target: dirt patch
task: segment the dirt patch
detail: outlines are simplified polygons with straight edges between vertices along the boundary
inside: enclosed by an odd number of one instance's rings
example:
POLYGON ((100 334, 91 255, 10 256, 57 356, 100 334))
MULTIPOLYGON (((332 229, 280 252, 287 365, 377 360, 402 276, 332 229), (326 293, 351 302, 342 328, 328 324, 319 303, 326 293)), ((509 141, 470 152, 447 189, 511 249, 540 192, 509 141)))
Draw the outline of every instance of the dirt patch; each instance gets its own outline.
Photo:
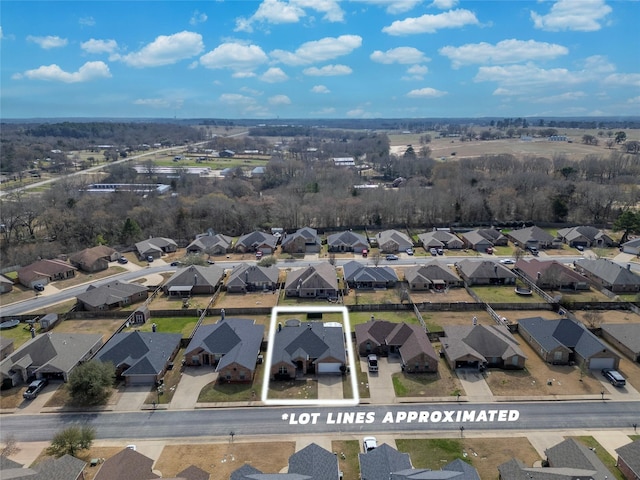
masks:
MULTIPOLYGON (((393 380, 394 388, 398 397, 437 397, 463 395, 465 394, 463 387, 457 377, 453 373, 444 359, 440 359, 437 373, 428 373, 410 374, 402 372, 393 374, 393 380)), ((435 344, 436 351, 440 348, 439 344, 435 344)))
POLYGON ((389 289, 365 290, 350 289, 349 294, 344 297, 344 305, 360 305, 383 304, 394 304, 401 303, 399 291, 393 287, 389 289))
POLYGON ((23 401, 22 395, 26 388, 25 384, 20 386, 13 387, 9 389, 0 390, 0 409, 10 409, 17 408, 23 401))
POLYGON ((94 334, 102 334, 104 343, 123 323, 125 319, 88 319, 86 320, 65 320, 57 325, 54 329, 54 333, 71 333, 94 334))
POLYGON ((578 366, 556 365, 550 365, 543 361, 536 353, 517 333, 515 337, 520 344, 520 348, 527 357, 525 370, 505 370, 491 369, 487 372, 486 381, 495 396, 529 396, 552 395, 595 395, 601 392, 602 386, 599 380, 595 378, 594 374, 587 370, 581 370, 578 366))
POLYGON ((217 299, 214 305, 215 308, 250 308, 263 307, 268 308, 276 306, 278 301, 278 296, 275 291, 266 293, 245 293, 247 294, 235 293, 231 294, 226 292, 222 293, 217 299))
MULTIPOLYGON (((640 323, 640 316, 631 311, 605 310, 600 311, 603 323, 610 324, 629 324, 640 323)), ((586 311, 575 311, 574 313, 576 317, 586 325, 588 324, 585 319, 585 315, 586 311)))
POLYGON ((472 325, 474 317, 478 324, 487 325, 494 325, 495 321, 491 318, 487 312, 483 310, 478 311, 458 312, 445 311, 439 312, 420 312, 427 325, 430 332, 435 332, 442 331, 445 326, 452 325, 472 325))
POLYGON ((231 473, 246 463, 265 473, 278 473, 287 467, 289 458, 295 451, 295 442, 244 443, 231 442, 216 444, 166 445, 153 468, 160 471, 163 477, 171 477, 193 464, 218 478, 230 478, 231 473))

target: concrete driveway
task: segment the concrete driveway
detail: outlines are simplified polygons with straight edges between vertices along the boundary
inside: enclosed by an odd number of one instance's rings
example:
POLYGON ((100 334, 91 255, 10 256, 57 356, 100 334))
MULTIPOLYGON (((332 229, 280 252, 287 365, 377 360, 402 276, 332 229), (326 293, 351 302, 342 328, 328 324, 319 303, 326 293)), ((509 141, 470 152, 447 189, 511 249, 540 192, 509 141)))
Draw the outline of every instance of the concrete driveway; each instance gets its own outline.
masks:
POLYGON ((151 386, 147 385, 140 385, 138 386, 126 386, 120 394, 120 397, 114 408, 115 411, 132 411, 141 410, 151 390, 151 386))
POLYGON ((58 389, 62 385, 62 381, 51 381, 38 395, 35 399, 29 400, 24 400, 17 407, 14 414, 35 414, 40 412, 58 389))
POLYGON ((318 400, 340 400, 344 399, 342 384, 342 375, 334 374, 321 374, 317 376, 318 380, 318 400))
MULTIPOLYGON (((400 357, 392 355, 388 357, 378 357, 378 372, 368 372, 369 380, 370 404, 384 404, 395 403, 395 392, 392 379, 392 374, 402 371, 400 357)), ((361 369, 367 373, 368 367, 366 358, 360 358, 361 369)))
POLYGON ((475 368, 457 368, 455 372, 460 381, 469 401, 485 402, 489 402, 493 401, 493 394, 488 386, 482 373, 475 368))
POLYGON ((211 366, 207 366, 191 367, 185 366, 169 407, 171 409, 193 409, 196 405, 200 391, 208 384, 217 380, 218 375, 211 366))

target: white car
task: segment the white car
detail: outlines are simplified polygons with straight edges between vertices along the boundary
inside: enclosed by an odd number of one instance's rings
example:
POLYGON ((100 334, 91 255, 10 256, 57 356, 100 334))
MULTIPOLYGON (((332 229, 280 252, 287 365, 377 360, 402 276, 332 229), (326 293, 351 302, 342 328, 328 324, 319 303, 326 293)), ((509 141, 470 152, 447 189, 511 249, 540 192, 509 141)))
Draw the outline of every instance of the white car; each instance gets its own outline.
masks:
POLYGON ((500 262, 502 264, 510 265, 515 264, 515 260, 511 259, 501 259, 500 262))
POLYGON ((363 448, 365 453, 369 452, 377 447, 377 439, 374 437, 364 437, 363 442, 363 448))

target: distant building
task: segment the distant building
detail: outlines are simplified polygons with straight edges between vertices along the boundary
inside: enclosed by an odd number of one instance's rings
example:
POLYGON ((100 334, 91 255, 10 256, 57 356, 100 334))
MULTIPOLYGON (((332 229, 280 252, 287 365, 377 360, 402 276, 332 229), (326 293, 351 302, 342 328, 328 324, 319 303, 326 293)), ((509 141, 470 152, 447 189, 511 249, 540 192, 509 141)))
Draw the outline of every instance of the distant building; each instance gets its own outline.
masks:
POLYGON ((81 190, 88 193, 106 193, 127 192, 139 194, 149 194, 153 193, 158 194, 162 194, 166 193, 171 189, 170 185, 162 184, 129 184, 109 183, 111 184, 103 183, 95 183, 89 185, 84 189, 81 190))

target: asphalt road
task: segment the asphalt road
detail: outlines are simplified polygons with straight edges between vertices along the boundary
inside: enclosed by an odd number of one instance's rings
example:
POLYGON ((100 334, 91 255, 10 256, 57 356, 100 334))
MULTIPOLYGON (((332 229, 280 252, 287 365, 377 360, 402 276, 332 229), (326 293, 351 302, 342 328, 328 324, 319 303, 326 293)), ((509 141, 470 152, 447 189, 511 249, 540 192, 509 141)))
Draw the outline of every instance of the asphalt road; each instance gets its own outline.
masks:
POLYGON ((88 424, 96 429, 96 439, 170 439, 227 436, 232 432, 237 436, 264 435, 274 436, 283 435, 290 436, 313 433, 409 433, 458 431, 462 427, 469 432, 496 430, 520 432, 531 430, 614 429, 629 428, 634 423, 640 423, 640 404, 631 402, 591 401, 585 402, 498 403, 474 404, 415 404, 345 407, 256 407, 203 409, 188 411, 147 411, 123 413, 11 415, 0 416, 0 440, 12 439, 25 442, 50 440, 56 432, 71 425, 88 424), (346 414, 353 414, 353 423, 339 423, 340 417, 346 414))

